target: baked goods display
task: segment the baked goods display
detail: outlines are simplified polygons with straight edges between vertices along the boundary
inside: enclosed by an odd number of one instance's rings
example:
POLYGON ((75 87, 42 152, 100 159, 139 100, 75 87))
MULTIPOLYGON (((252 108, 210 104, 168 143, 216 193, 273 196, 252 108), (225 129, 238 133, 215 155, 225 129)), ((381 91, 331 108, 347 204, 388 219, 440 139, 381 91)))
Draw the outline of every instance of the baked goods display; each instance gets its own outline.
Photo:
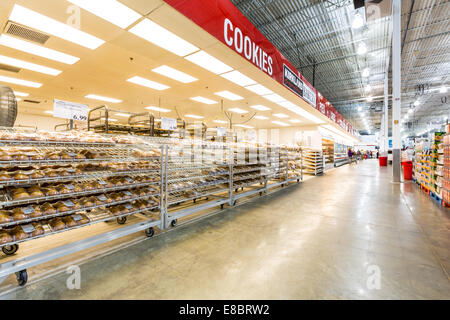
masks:
POLYGON ((61 232, 93 223, 115 219, 119 216, 128 215, 159 206, 159 200, 161 173, 161 151, 154 145, 134 137, 104 137, 96 133, 76 131, 64 132, 54 132, 40 131, 36 132, 4 131, 0 131, 0 246, 14 244, 57 232, 61 232))

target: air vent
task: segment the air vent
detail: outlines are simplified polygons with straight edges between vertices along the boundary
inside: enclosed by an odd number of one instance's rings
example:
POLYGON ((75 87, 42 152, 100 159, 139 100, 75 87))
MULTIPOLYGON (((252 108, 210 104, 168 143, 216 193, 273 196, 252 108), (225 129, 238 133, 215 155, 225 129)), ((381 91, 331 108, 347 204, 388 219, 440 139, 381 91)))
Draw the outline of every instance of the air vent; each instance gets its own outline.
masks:
POLYGON ((35 42, 41 44, 45 44, 46 42, 49 38, 49 36, 43 33, 38 32, 23 26, 17 24, 12 22, 8 22, 5 29, 7 34, 9 34, 26 40, 35 42))
POLYGON ((18 73, 21 69, 16 67, 11 66, 2 64, 0 64, 0 70, 2 70, 12 72, 18 73))
POLYGON ((25 99, 23 101, 28 103, 39 104, 40 102, 40 101, 25 99))

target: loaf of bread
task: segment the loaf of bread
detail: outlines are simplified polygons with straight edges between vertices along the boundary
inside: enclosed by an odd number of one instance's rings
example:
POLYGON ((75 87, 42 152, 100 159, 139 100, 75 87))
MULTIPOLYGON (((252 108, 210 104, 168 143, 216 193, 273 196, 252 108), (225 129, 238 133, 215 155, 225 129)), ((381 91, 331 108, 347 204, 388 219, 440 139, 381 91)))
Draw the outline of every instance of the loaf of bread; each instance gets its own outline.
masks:
POLYGON ((71 209, 62 202, 60 201, 58 201, 54 206, 58 212, 65 212, 71 210, 71 209))
POLYGON ((4 172, 0 172, 0 181, 7 181, 12 179, 11 175, 7 172, 3 171, 4 172))
POLYGON ((45 232, 45 231, 41 224, 37 222, 33 222, 32 224, 35 229, 32 233, 31 236, 34 237, 40 236, 44 234, 45 232))
POLYGON ((61 152, 60 155, 61 159, 66 160, 70 160, 73 158, 66 152, 61 152))
POLYGON ((31 197, 30 196, 26 191, 26 190, 22 188, 19 188, 15 189, 11 192, 11 196, 13 200, 17 200, 27 198, 31 197))
POLYGON ((14 228, 9 232, 12 237, 13 237, 15 241, 19 241, 27 239, 30 235, 24 232, 21 226, 18 226, 14 228))
POLYGON ((45 194, 47 196, 52 196, 57 195, 60 193, 53 187, 46 187, 48 188, 43 188, 43 190, 42 190, 45 194))
POLYGON ((81 225, 87 224, 91 221, 90 220, 86 215, 82 214, 80 214, 82 218, 82 219, 78 221, 81 225))
POLYGON ((50 178, 59 177, 59 175, 58 171, 54 169, 49 168, 44 170, 44 174, 45 176, 50 178))
POLYGON ((83 197, 78 200, 78 203, 83 207, 90 207, 94 206, 94 202, 90 199, 87 197, 83 197))
POLYGON ((13 240, 12 236, 8 233, 2 230, 0 230, 0 244, 6 244, 12 242, 13 240))
POLYGON ((63 222, 61 218, 54 218, 49 221, 49 225, 50 225, 53 231, 59 231, 65 229, 66 227, 65 223, 63 222))
POLYGON ((11 216, 9 211, 5 210, 0 210, 0 224, 2 224, 9 223, 13 221, 13 218, 11 216))
POLYGON ((45 173, 43 171, 39 170, 32 170, 34 171, 30 174, 30 178, 35 179, 40 179, 45 177, 45 173))
POLYGON ((29 195, 32 197, 44 197, 45 195, 43 191, 38 187, 30 187, 28 190, 29 195))
POLYGON ((53 206, 53 205, 47 202, 40 206, 40 211, 45 215, 51 215, 56 214, 57 211, 56 210, 53 206))
POLYGON ((77 222, 70 216, 65 216, 67 217, 63 217, 62 220, 68 228, 70 228, 78 226, 78 222, 77 222))

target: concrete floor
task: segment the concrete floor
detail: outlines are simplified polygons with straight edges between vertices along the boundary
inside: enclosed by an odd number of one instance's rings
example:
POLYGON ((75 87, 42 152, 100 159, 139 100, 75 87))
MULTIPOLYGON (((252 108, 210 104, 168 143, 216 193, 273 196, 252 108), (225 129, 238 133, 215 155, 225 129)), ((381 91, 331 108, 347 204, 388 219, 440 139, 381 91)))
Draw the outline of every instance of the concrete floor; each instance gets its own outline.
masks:
POLYGON ((255 202, 247 203, 196 223, 178 227, 174 230, 107 256, 89 261, 81 266, 81 289, 69 291, 65 285, 69 274, 62 273, 3 294, 2 299, 450 299, 450 210, 440 207, 412 183, 390 184, 390 168, 379 168, 375 160, 368 160, 357 165, 346 166, 327 172, 324 176, 309 180, 298 186, 294 186, 255 202))

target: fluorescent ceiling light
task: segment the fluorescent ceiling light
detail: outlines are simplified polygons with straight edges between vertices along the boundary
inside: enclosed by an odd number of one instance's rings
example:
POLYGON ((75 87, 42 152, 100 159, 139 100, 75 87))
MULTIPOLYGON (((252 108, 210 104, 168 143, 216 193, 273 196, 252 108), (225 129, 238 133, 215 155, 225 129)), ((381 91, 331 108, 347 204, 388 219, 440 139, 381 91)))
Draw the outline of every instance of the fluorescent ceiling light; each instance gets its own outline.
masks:
POLYGON ((0 75, 0 82, 5 82, 20 85, 28 87, 39 88, 43 85, 40 83, 24 80, 0 75))
POLYGON ((102 45, 105 41, 89 34, 72 27, 67 24, 58 21, 36 12, 16 4, 15 4, 11 13, 9 20, 13 21, 48 34, 52 35, 77 44, 90 49, 95 49, 102 45))
MULTIPOLYGON (((108 122, 116 122, 119 120, 112 118, 108 118, 108 122)), ((102 118, 99 120, 106 121, 106 118, 102 117, 104 118, 102 118)))
POLYGON ((281 121, 272 121, 272 123, 282 126, 288 126, 290 125, 281 121))
POLYGON ((319 118, 308 112, 302 108, 288 101, 283 101, 285 102, 277 103, 292 112, 297 114, 317 124, 321 124, 325 122, 319 118))
POLYGON ((55 76, 59 75, 62 71, 55 69, 28 62, 21 60, 1 55, 0 56, 0 64, 3 64, 20 68, 33 71, 50 75, 55 76))
POLYGON ((202 103, 207 104, 209 105, 219 103, 215 101, 210 99, 199 96, 195 97, 190 98, 190 100, 196 101, 202 103))
POLYGON ((269 95, 265 95, 262 97, 272 102, 277 103, 282 102, 287 100, 281 96, 277 94, 274 93, 269 95))
POLYGON ((358 47, 357 49, 357 53, 358 55, 362 55, 366 53, 367 53, 367 47, 365 43, 363 42, 361 42, 358 47))
POLYGON ((361 14, 358 13, 354 15, 352 23, 352 27, 353 29, 357 29, 361 28, 364 24, 364 20, 361 15, 361 14))
POLYGON ((415 105, 416 107, 420 105, 420 103, 417 99, 414 103, 414 107, 415 105))
POLYGON ((126 6, 115 0, 67 0, 75 5, 80 7, 89 12, 120 27, 124 29, 126 28, 136 21, 142 16, 126 6))
POLYGON ((18 91, 14 91, 15 96, 26 97, 30 95, 27 93, 20 92, 18 91))
POLYGON ((195 46, 181 38, 164 28, 149 19, 145 19, 140 22, 129 30, 132 33, 158 46, 179 56, 185 56, 191 53, 198 51, 200 49, 195 46))
POLYGON ((252 105, 254 106, 250 106, 250 108, 260 111, 267 111, 272 109, 263 105, 252 105))
POLYGON ((266 95, 273 94, 273 91, 272 91, 265 87, 259 84, 254 84, 256 85, 246 86, 245 88, 259 95, 266 95))
POLYGON ((94 94, 90 94, 85 96, 85 98, 87 98, 97 100, 108 102, 114 103, 118 103, 122 102, 122 100, 101 96, 94 94))
POLYGON ((228 72, 233 70, 231 67, 225 64, 219 60, 202 50, 202 51, 197 52, 186 57, 184 58, 199 66, 203 68, 216 74, 220 74, 228 72))
POLYGON ((56 61, 67 64, 73 64, 77 62, 79 58, 51 49, 44 47, 25 41, 10 36, 3 33, 0 37, 0 45, 6 46, 17 50, 39 56, 48 59, 56 61))
POLYGON ((170 87, 141 77, 137 76, 136 76, 126 80, 129 82, 143 86, 153 89, 161 91, 170 88, 170 87))
POLYGON ((228 124, 228 121, 222 120, 213 120, 214 123, 227 124, 228 124))
POLYGON ((447 87, 443 86, 439 89, 440 94, 441 93, 446 93, 447 91, 447 87))
POLYGON ((145 108, 145 109, 154 111, 166 113, 171 112, 171 110, 159 107, 153 106, 148 106, 146 107, 145 108))
POLYGON ((120 113, 116 113, 113 115, 117 116, 126 117, 130 117, 130 114, 120 113))
POLYGON ((49 110, 43 112, 47 114, 52 114, 53 116, 53 111, 49 110))
POLYGON ((241 124, 237 124, 233 126, 238 127, 240 127, 248 129, 253 129, 254 127, 247 125, 241 124))
POLYGON ((269 118, 269 117, 258 115, 259 116, 255 116, 254 118, 260 120, 268 120, 269 118))
POLYGON ((289 118, 289 116, 285 114, 281 113, 277 113, 272 115, 278 118, 289 118))
POLYGON ((190 83, 198 80, 198 79, 178 70, 175 69, 165 65, 161 66, 151 70, 156 73, 157 73, 177 81, 184 83, 190 83))
POLYGON ((244 98, 240 96, 229 91, 225 91, 227 90, 223 91, 222 91, 214 93, 214 94, 222 97, 229 100, 234 101, 240 100, 244 99, 244 98))
POLYGON ((295 123, 300 123, 303 121, 296 119, 291 119, 287 121, 290 121, 288 122, 295 123))
POLYGON ((185 117, 197 119, 202 119, 205 117, 201 116, 192 114, 186 114, 185 117))
POLYGON ((230 111, 235 113, 242 114, 248 113, 248 111, 243 109, 237 108, 230 108, 232 109, 227 109, 230 111))
POLYGON ((22 101, 22 99, 20 98, 16 98, 17 103, 18 102, 22 101))
POLYGON ((221 76, 230 81, 238 85, 243 86, 247 86, 256 84, 256 81, 255 81, 236 70, 229 72, 221 75, 221 76))
POLYGON ((369 68, 365 68, 362 73, 362 76, 365 77, 369 77, 370 73, 370 72, 369 68))

